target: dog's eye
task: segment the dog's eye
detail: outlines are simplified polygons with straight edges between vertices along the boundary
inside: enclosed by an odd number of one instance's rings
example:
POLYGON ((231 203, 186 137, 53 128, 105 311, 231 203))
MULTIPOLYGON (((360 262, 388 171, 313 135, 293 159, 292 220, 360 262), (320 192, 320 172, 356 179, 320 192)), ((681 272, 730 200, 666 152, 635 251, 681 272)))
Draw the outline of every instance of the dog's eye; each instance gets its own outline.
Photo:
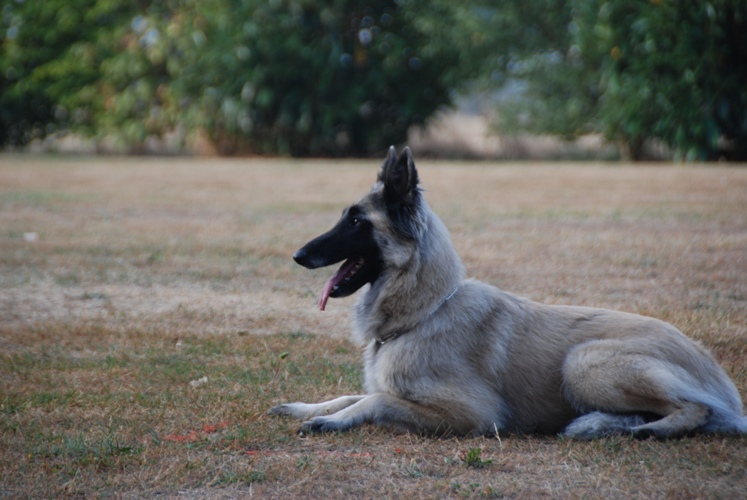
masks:
POLYGON ((357 226, 360 222, 360 219, 356 217, 354 217, 350 220, 350 224, 353 226, 357 226))

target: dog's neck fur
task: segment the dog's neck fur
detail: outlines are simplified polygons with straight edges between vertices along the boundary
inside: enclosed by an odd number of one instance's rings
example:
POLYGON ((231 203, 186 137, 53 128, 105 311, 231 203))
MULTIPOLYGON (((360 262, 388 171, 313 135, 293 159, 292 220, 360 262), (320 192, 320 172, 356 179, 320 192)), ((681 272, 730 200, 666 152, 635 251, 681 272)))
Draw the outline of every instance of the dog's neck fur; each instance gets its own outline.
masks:
POLYGON ((413 245, 407 264, 401 267, 386 269, 384 273, 396 273, 400 276, 395 280, 381 279, 365 291, 355 307, 354 322, 357 336, 361 342, 365 343, 394 336, 399 336, 414 328, 434 313, 458 288, 463 279, 463 266, 451 241, 448 231, 440 219, 428 209, 423 200, 424 227, 421 244, 413 245), (412 297, 422 297, 420 303, 413 303, 412 297), (375 317, 384 318, 376 323, 370 319, 375 317))
POLYGON ((412 325, 411 329, 397 330, 391 332, 382 337, 375 337, 375 343, 378 347, 390 341, 395 339, 411 330, 416 328, 420 323, 426 320, 435 313, 450 299, 456 294, 459 289, 459 284, 449 294, 439 301, 437 305, 415 325, 412 325))

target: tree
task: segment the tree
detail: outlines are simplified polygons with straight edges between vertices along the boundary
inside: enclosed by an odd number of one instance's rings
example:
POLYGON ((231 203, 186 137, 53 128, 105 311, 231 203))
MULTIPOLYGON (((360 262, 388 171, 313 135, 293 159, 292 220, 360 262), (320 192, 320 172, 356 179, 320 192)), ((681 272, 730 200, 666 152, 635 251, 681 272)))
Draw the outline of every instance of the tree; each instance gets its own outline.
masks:
POLYGON ((632 158, 639 157, 640 146, 645 139, 654 138, 662 140, 672 148, 678 158, 697 160, 715 159, 723 155, 747 160, 747 3, 743 0, 677 1, 655 0, 631 3, 619 0, 607 3, 597 2, 597 14, 582 21, 582 30, 597 35, 588 39, 605 53, 601 65, 600 83, 603 89, 600 101, 600 127, 607 137, 619 139, 628 144, 632 158))
MULTIPOLYGON (((367 155, 405 139, 409 126, 422 123, 440 107, 450 103, 454 88, 472 77, 482 55, 482 18, 471 8, 445 0, 339 0, 316 2, 309 0, 175 0, 168 2, 141 1, 129 9, 120 8, 114 0, 54 0, 44 3, 47 16, 37 16, 38 2, 15 4, 8 18, 15 32, 4 41, 5 68, 23 68, 3 87, 2 111, 7 123, 18 123, 12 104, 21 91, 27 92, 28 100, 43 99, 46 113, 33 119, 35 129, 46 130, 49 124, 74 128, 91 134, 114 135, 134 145, 178 127, 206 131, 223 152, 250 151, 269 154, 316 155, 367 155), (74 30, 61 31, 52 12, 63 5, 77 14, 74 30), (35 34, 64 32, 67 38, 55 40, 55 47, 47 47, 45 40, 28 44, 35 34), (29 46, 46 51, 44 57, 30 57, 29 46), (466 53, 465 42, 478 50, 466 53)), ((3 133, 0 140, 22 142, 31 136, 3 133)))
POLYGON ((337 0, 329 2, 292 1, 227 1, 200 3, 186 22, 200 26, 197 39, 203 46, 182 70, 174 83, 180 95, 188 97, 208 130, 218 143, 230 148, 248 138, 250 147, 257 152, 299 155, 367 155, 404 140, 410 125, 421 124, 439 107, 450 103, 452 88, 465 80, 470 60, 462 52, 464 34, 474 20, 462 6, 448 1, 337 0))
POLYGON ((555 32, 539 40, 534 52, 520 54, 508 74, 527 82, 528 88, 525 101, 501 110, 509 127, 573 137, 590 131, 602 132, 608 139, 620 142, 632 159, 640 158, 644 141, 656 138, 669 145, 677 158, 699 160, 720 158, 747 160, 747 4, 745 0, 678 1, 658 0, 631 2, 624 0, 569 0, 566 4, 570 13, 565 31, 555 32))
POLYGON ((0 144, 22 145, 33 139, 62 129, 73 128, 90 134, 98 130, 100 118, 106 115, 104 104, 107 87, 102 68, 118 54, 130 28, 130 22, 136 12, 149 9, 149 2, 118 2, 114 0, 48 0, 43 2, 8 2, 2 10, 2 22, 6 30, 0 60, 0 72, 4 77, 0 82, 0 144))

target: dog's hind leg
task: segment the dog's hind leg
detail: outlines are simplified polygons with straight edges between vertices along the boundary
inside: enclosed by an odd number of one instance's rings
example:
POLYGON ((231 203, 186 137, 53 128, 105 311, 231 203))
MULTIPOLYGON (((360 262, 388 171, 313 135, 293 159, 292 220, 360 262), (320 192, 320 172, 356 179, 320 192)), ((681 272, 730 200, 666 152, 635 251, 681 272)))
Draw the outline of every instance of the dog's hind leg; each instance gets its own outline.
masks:
POLYGON ((673 437, 691 432, 702 426, 708 421, 711 411, 706 405, 700 403, 690 402, 684 402, 673 411, 666 416, 658 420, 633 427, 631 431, 635 437, 645 437, 652 436, 662 438, 673 437))
POLYGON ((580 345, 570 352, 563 366, 563 383, 566 396, 577 409, 585 414, 570 424, 563 433, 566 437, 587 439, 614 434, 627 433, 640 437, 653 436, 664 438, 690 433, 705 425, 708 421, 711 411, 705 404, 684 399, 681 395, 686 394, 696 383, 687 370, 668 361, 644 354, 638 349, 629 349, 624 342, 615 340, 599 340, 580 345), (642 415, 660 417, 647 423, 642 415))

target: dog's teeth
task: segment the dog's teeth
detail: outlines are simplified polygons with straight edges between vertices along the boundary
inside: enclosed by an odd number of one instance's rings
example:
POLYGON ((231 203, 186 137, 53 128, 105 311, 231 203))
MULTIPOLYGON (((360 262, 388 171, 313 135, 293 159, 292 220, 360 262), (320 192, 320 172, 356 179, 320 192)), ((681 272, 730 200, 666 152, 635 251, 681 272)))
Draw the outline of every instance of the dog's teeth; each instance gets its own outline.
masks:
POLYGON ((346 275, 342 282, 349 282, 349 281, 362 267, 364 263, 364 259, 360 259, 356 264, 350 271, 347 276, 346 275))

